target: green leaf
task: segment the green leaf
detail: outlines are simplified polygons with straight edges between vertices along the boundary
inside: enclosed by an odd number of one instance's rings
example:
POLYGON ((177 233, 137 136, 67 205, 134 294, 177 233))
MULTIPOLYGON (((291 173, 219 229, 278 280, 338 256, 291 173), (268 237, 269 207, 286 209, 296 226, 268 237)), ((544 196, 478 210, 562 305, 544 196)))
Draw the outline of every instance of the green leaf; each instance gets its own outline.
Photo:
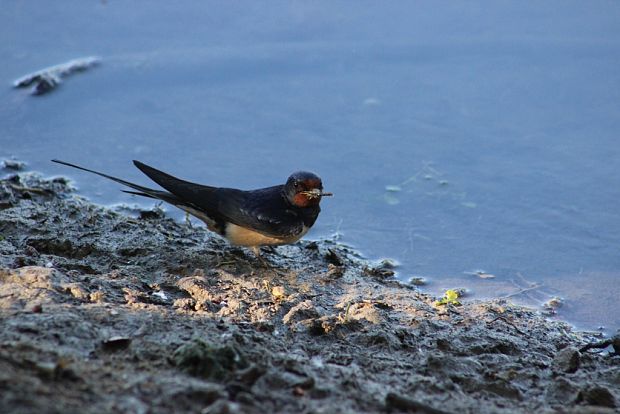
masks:
POLYGON ((457 299, 459 298, 459 292, 453 289, 448 289, 445 293, 443 298, 438 301, 435 301, 434 305, 437 306, 446 305, 450 304, 453 305, 460 305, 460 303, 457 299))
POLYGON ((448 302, 453 302, 457 300, 459 296, 458 292, 455 290, 450 289, 452 290, 447 290, 445 293, 445 297, 448 302))

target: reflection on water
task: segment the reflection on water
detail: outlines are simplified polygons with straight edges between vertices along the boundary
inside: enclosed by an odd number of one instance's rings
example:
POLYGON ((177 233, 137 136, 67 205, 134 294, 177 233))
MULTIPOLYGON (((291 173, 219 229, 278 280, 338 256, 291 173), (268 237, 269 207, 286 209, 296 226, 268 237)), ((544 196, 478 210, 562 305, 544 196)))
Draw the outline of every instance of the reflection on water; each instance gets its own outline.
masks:
POLYGON ((504 296, 536 306, 556 296, 563 299, 559 314, 582 327, 620 328, 617 281, 620 269, 620 148, 615 137, 620 125, 617 103, 620 93, 620 4, 565 4, 523 5, 519 2, 494 3, 370 5, 358 11, 330 3, 281 5, 269 8, 246 4, 197 3, 184 9, 158 1, 139 9, 116 3, 77 2, 70 8, 53 3, 43 8, 25 4, 4 5, 0 18, 3 64, 0 75, 7 87, 0 91, 0 156, 15 155, 46 174, 66 174, 75 178, 82 192, 98 203, 145 202, 120 193, 117 184, 50 164, 49 158, 62 158, 142 183, 149 183, 129 162, 136 158, 186 179, 216 185, 249 188, 281 183, 293 170, 310 169, 322 175, 326 189, 337 196, 323 201, 323 212, 309 237, 331 237, 335 232, 372 258, 391 257, 399 261, 399 277, 423 276, 431 282, 426 288, 436 293, 451 287, 467 287, 475 298, 504 296), (11 81, 37 69, 87 55, 102 56, 101 68, 66 79, 58 90, 39 98, 9 88, 11 81))

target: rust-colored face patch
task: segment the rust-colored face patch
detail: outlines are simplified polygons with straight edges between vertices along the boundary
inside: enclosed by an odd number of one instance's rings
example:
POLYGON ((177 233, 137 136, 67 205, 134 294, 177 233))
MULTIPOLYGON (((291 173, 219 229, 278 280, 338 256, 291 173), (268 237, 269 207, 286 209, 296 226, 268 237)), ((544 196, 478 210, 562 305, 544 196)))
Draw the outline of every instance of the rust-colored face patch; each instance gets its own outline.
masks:
POLYGON ((303 193, 297 193, 293 198, 293 204, 298 207, 306 207, 314 205, 319 204, 320 200, 320 197, 316 197, 312 198, 303 193))
POLYGON ((331 196, 332 194, 323 192, 323 185, 321 179, 313 173, 301 171, 294 173, 289 177, 285 186, 286 197, 291 204, 297 207, 301 208, 318 206, 323 196, 331 196))
POLYGON ((322 183, 320 179, 307 179, 299 182, 295 187, 296 193, 293 198, 293 204, 299 207, 306 207, 316 205, 320 203, 321 197, 322 183))

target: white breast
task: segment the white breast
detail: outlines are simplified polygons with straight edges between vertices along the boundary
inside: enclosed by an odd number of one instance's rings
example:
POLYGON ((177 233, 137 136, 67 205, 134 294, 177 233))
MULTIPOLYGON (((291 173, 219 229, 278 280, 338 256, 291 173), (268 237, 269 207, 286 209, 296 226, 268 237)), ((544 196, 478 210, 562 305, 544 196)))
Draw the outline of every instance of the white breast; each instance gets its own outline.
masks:
POLYGON ((224 236, 228 239, 230 243, 234 245, 245 246, 279 245, 286 244, 290 244, 295 242, 305 235, 309 229, 308 227, 304 226, 302 232, 298 235, 287 238, 278 238, 267 236, 262 234, 239 226, 231 223, 227 223, 224 236))

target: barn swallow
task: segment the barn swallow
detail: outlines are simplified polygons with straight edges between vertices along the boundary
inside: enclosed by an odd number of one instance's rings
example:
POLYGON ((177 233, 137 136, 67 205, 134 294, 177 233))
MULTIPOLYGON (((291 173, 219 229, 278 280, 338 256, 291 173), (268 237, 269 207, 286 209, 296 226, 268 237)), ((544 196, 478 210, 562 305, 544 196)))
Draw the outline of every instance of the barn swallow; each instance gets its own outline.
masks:
POLYGON ((292 244, 305 235, 315 222, 320 212, 319 204, 323 196, 332 196, 332 193, 324 192, 321 179, 311 172, 301 171, 291 174, 284 185, 280 185, 247 191, 231 188, 225 188, 202 185, 180 179, 135 160, 134 165, 155 182, 167 191, 152 189, 67 162, 54 159, 54 162, 99 175, 129 187, 137 191, 121 190, 127 193, 165 201, 181 209, 205 222, 208 229, 224 237, 233 245, 250 247, 260 259, 259 246, 292 244))

